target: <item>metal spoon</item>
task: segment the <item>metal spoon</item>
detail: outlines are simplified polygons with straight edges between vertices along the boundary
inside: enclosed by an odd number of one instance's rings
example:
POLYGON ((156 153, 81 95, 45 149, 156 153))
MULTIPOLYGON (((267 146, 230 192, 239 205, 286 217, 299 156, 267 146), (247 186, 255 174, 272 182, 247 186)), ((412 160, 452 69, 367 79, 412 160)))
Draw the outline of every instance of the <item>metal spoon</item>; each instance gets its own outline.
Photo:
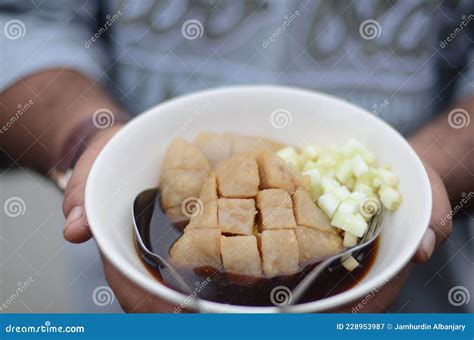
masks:
MULTIPOLYGON (((163 256, 179 236, 176 232, 172 230, 176 224, 165 214, 161 208, 159 197, 160 193, 159 189, 155 188, 142 191, 135 199, 133 205, 133 219, 137 245, 141 256, 148 263, 154 266, 159 265, 173 278, 184 293, 191 295, 195 295, 190 287, 171 265, 163 256), (166 235, 160 235, 156 238, 150 237, 150 233, 162 232, 166 230, 166 235), (151 244, 151 239, 160 239, 159 244, 151 244), (162 230, 157 230, 157 228, 151 228, 152 225, 158 225, 163 226, 162 230)), ((191 305, 198 310, 200 310, 199 305, 200 299, 196 295, 187 305, 191 305)))
POLYGON ((354 254, 358 254, 370 245, 379 235, 382 229, 382 221, 385 214, 385 209, 382 207, 380 211, 371 220, 368 229, 364 236, 358 245, 348 249, 343 252, 328 258, 317 265, 306 276, 291 292, 291 299, 288 304, 280 307, 280 312, 287 312, 287 307, 294 305, 298 302, 307 290, 318 277, 334 262, 341 259, 346 258, 354 254))

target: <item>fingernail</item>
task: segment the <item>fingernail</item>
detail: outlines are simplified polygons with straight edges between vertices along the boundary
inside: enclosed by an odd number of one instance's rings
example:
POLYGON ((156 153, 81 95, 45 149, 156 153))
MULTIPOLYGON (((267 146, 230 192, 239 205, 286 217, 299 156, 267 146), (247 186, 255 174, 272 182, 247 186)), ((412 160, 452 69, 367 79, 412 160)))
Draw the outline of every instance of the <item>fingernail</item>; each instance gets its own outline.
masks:
POLYGON ((428 228, 423 237, 421 244, 421 248, 425 254, 428 260, 429 257, 430 258, 434 250, 436 241, 436 237, 434 231, 430 228, 428 228))
POLYGON ((81 218, 83 214, 83 209, 81 206, 77 206, 72 209, 67 217, 66 221, 66 225, 67 225, 81 218))

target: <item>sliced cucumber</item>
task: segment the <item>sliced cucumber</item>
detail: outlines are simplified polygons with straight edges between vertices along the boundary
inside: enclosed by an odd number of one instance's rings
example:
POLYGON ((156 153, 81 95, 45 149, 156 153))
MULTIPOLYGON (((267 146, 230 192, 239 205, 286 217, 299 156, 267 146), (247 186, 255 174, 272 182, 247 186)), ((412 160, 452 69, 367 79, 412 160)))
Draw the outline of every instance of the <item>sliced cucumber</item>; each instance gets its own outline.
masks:
POLYGON ((346 214, 339 212, 335 212, 331 220, 331 224, 345 231, 353 234, 358 237, 362 237, 368 229, 368 225, 364 218, 359 213, 353 214, 346 214))
POLYGON ((350 256, 342 260, 341 261, 342 266, 344 266, 344 268, 350 272, 357 268, 359 265, 359 263, 354 257, 350 256))
POLYGON ((286 147, 276 152, 277 156, 278 156, 287 163, 293 164, 293 166, 295 166, 298 170, 300 167, 298 153, 293 147, 286 147))
POLYGON ((337 209, 341 201, 333 192, 329 192, 320 196, 317 203, 318 203, 319 208, 330 218, 333 216, 337 209))
POLYGON ((401 204, 402 202, 402 198, 400 192, 392 187, 382 187, 379 192, 381 202, 388 210, 393 211, 397 210, 401 204))
POLYGON ((344 233, 343 246, 346 248, 350 248, 356 246, 358 243, 358 237, 348 232, 346 232, 344 233))

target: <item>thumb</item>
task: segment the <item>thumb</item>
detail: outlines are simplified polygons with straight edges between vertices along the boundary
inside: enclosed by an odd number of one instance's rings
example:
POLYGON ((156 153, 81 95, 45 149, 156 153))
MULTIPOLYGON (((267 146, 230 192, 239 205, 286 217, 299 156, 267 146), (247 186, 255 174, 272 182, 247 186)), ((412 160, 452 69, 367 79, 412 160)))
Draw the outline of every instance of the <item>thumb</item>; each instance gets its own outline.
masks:
POLYGON ((417 263, 423 263, 429 260, 437 246, 449 237, 452 231, 452 223, 451 219, 446 219, 446 216, 451 216, 451 206, 445 186, 439 175, 429 166, 424 164, 428 174, 432 189, 432 214, 428 228, 424 235, 418 250, 416 252, 412 260, 417 263))
POLYGON ((85 187, 88 175, 93 164, 98 155, 103 148, 112 137, 120 128, 119 126, 114 126, 98 133, 92 138, 81 156, 77 161, 70 179, 65 190, 63 205, 63 212, 66 218, 64 230, 64 237, 67 241, 75 243, 81 243, 86 241, 92 237, 87 220, 84 207, 84 201, 85 187))

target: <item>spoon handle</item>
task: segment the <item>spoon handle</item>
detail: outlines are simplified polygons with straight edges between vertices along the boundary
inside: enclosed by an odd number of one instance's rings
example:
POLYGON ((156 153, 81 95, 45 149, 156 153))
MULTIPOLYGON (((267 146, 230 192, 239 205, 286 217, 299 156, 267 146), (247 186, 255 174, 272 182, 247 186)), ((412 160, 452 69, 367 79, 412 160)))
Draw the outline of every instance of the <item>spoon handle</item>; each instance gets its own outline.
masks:
POLYGON ((291 301, 287 305, 292 305, 296 304, 307 290, 314 280, 317 277, 327 268, 334 259, 333 257, 332 257, 320 263, 315 267, 311 271, 293 290, 291 294, 291 301))

